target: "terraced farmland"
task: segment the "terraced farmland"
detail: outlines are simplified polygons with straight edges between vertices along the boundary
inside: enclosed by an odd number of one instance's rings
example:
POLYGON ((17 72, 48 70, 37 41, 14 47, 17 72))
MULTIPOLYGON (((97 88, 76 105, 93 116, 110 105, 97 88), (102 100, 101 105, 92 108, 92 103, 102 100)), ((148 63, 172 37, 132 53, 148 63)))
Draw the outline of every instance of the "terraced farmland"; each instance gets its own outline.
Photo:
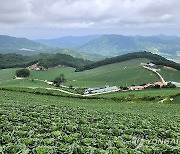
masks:
POLYGON ((97 99, 95 100, 46 96, 32 94, 19 92, 6 91, 0 90, 0 97, 0 152, 9 154, 20 153, 35 153, 39 154, 50 153, 75 153, 79 154, 88 153, 180 153, 180 141, 179 143, 180 133, 180 125, 179 121, 180 117, 180 104, 173 102, 169 103, 145 102, 139 102, 135 103, 114 101, 97 99))

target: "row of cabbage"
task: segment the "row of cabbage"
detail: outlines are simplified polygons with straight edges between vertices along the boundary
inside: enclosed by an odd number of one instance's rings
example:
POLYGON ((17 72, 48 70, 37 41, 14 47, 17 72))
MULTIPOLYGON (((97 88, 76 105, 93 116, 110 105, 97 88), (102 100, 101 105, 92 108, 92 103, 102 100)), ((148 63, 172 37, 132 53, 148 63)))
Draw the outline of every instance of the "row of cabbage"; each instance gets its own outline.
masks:
POLYGON ((35 153, 39 154, 48 153, 78 153, 76 154, 85 153, 162 153, 160 152, 169 153, 176 153, 180 152, 180 145, 179 140, 180 134, 179 117, 175 117, 172 119, 168 119, 164 117, 149 116, 130 113, 113 112, 112 110, 88 110, 87 108, 66 106, 61 106, 51 105, 18 103, 9 102, 0 103, 0 152, 9 154, 20 153, 35 153))

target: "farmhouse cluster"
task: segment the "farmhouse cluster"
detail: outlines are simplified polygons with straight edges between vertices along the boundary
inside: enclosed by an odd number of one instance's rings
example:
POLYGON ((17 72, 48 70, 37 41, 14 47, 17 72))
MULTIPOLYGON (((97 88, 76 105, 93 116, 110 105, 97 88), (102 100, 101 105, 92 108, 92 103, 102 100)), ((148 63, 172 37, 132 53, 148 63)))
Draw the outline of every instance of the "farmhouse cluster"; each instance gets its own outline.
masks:
POLYGON ((129 90, 142 90, 148 88, 154 87, 155 86, 159 86, 161 89, 161 87, 167 85, 167 84, 162 83, 164 82, 155 82, 154 84, 150 84, 150 83, 144 85, 138 86, 133 86, 129 87, 129 90))
POLYGON ((39 63, 37 63, 32 65, 28 67, 27 68, 27 69, 32 70, 38 71, 43 70, 43 71, 48 70, 59 68, 63 68, 66 66, 64 65, 58 65, 54 67, 45 68, 45 67, 39 65, 39 63))
POLYGON ((39 66, 37 62, 36 64, 30 65, 32 66, 27 67, 27 69, 32 70, 40 71, 41 70, 46 70, 43 66, 39 66))

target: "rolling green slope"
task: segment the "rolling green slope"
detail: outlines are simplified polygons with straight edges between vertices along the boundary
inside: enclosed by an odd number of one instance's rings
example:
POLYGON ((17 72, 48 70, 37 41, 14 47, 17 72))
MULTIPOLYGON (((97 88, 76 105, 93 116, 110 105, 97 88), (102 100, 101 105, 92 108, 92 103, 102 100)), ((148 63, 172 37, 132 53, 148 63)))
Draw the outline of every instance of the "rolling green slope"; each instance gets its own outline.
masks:
POLYGON ((159 79, 156 75, 149 71, 144 69, 140 66, 139 66, 141 62, 147 62, 150 60, 144 59, 136 59, 134 60, 126 61, 124 62, 111 64, 99 67, 94 69, 88 70, 81 72, 75 72, 75 69, 68 67, 59 69, 55 69, 46 71, 31 71, 31 75, 30 78, 39 79, 43 79, 52 80, 59 75, 63 73, 66 76, 64 77, 68 80, 64 84, 68 86, 70 85, 84 87, 92 87, 103 86, 107 84, 110 85, 127 85, 129 86, 133 84, 137 84, 135 85, 146 83, 158 81, 159 79))
POLYGON ((75 69, 70 67, 66 67, 64 68, 60 68, 44 71, 31 71, 30 77, 28 78, 35 79, 48 80, 50 81, 56 79, 54 78, 60 75, 60 74, 64 74, 65 76, 65 77, 69 75, 70 74, 71 74, 75 73, 75 69))
POLYGON ((135 59, 140 58, 145 58, 150 60, 150 62, 155 63, 153 64, 167 66, 171 67, 180 71, 180 64, 173 61, 168 60, 165 58, 159 55, 151 53, 152 52, 143 51, 145 52, 137 52, 125 54, 123 55, 110 58, 107 58, 103 60, 89 64, 84 66, 82 70, 86 70, 91 69, 102 66, 115 63, 120 62, 122 62, 135 59))
POLYGON ((70 81, 65 84, 67 85, 82 86, 88 87, 92 87, 103 86, 107 84, 110 85, 129 86, 133 84, 137 85, 145 83, 151 83, 159 80, 157 76, 151 72, 142 68, 143 67, 139 66, 141 62, 147 62, 150 60, 144 59, 136 59, 134 60, 126 61, 124 62, 111 64, 103 66, 93 69, 75 73, 71 74, 70 74, 66 77, 74 81, 70 81))
POLYGON ((8 80, 12 80, 15 75, 15 70, 16 72, 17 68, 12 68, 14 69, 4 69, 0 70, 0 83, 8 80))
MULTIPOLYGON (((78 87, 98 87, 107 85, 128 86, 135 85, 139 85, 145 83, 153 83, 160 80, 157 75, 150 71, 145 69, 140 66, 140 63, 144 62, 149 62, 149 60, 147 59, 133 59, 135 60, 131 60, 112 64, 106 65, 92 69, 83 71, 81 72, 75 72, 75 68, 69 67, 53 69, 45 71, 31 71, 31 75, 27 78, 30 79, 36 79, 47 80, 51 81, 61 74, 64 74, 67 81, 63 84, 68 86, 70 85, 78 87)), ((161 68, 160 74, 165 78, 165 81, 171 81, 169 80, 180 82, 180 72, 178 71, 170 70, 161 68)), ((13 78, 16 69, 7 69, 5 70, 0 70, 0 79, 1 81, 5 81, 13 78)), ((13 84, 18 85, 17 83, 13 83, 13 84)), ((38 83, 37 86, 39 85, 38 83)))
POLYGON ((6 81, 5 81, 1 83, 0 82, 0 87, 15 87, 22 88, 22 87, 26 88, 29 87, 27 88, 39 87, 44 88, 51 87, 51 86, 41 81, 32 80, 24 79, 14 79, 6 81))
MULTIPOLYGON (((139 66, 141 62, 149 62, 149 60, 145 59, 135 59, 133 60, 111 64, 99 67, 93 69, 80 72, 75 72, 75 69, 68 67, 60 69, 56 69, 47 71, 32 71, 31 74, 30 78, 38 78, 43 79, 52 80, 57 76, 63 73, 68 81, 64 83, 64 84, 68 86, 70 85, 84 87, 94 87, 103 86, 107 84, 109 85, 130 86, 133 84, 137 85, 145 83, 152 83, 156 81, 160 81, 156 74, 153 73, 139 66)), ((174 81, 180 82, 178 78, 179 75, 180 77, 180 73, 179 71, 167 70, 169 72, 163 75, 164 71, 164 68, 160 73, 162 72, 163 77, 168 78, 169 74, 167 74, 169 73, 173 73, 173 76, 170 78, 174 81)))
POLYGON ((107 99, 86 99, 70 98, 50 96, 31 93, 20 92, 12 91, 0 90, 0 107, 1 129, 6 131, 1 131, 1 143, 0 147, 1 153, 36 153, 40 154, 49 153, 57 154, 62 153, 165 153, 179 153, 180 144, 178 141, 180 129, 179 125, 180 113, 180 104, 177 102, 158 103, 154 101, 142 102, 115 101, 107 99))
POLYGON ((173 81, 180 82, 180 71, 176 70, 166 69, 165 68, 161 68, 161 69, 160 73, 165 80, 166 81, 173 81))

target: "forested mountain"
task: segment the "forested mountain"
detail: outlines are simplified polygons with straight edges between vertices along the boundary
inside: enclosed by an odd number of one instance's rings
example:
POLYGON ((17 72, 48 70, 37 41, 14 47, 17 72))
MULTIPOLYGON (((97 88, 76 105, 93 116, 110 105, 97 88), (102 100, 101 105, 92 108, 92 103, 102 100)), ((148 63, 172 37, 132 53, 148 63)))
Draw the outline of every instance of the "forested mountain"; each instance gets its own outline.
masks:
POLYGON ((79 50, 84 52, 93 53, 97 53, 101 55, 108 56, 112 56, 127 53, 129 51, 136 51, 138 48, 135 41, 132 37, 127 36, 115 35, 103 35, 103 36, 97 39, 93 40, 89 42, 83 46, 80 47, 79 50), (131 49, 135 49, 133 50, 131 49))
POLYGON ((88 60, 95 61, 101 60, 107 57, 104 56, 98 55, 97 54, 93 54, 82 52, 77 51, 72 49, 59 49, 55 51, 54 52, 54 53, 58 53, 65 54, 69 55, 75 58, 81 58, 85 60, 88 60))
POLYGON ((159 35, 155 36, 126 36, 120 35, 111 34, 107 35, 100 35, 84 36, 78 37, 74 36, 64 37, 56 39, 46 40, 38 40, 36 41, 46 45, 56 46, 57 47, 73 49, 79 51, 87 53, 100 55, 110 57, 121 55, 132 52, 147 51, 158 54, 166 58, 176 60, 180 62, 180 37, 174 36, 159 35))
POLYGON ((42 44, 51 46, 55 47, 64 48, 76 49, 81 46, 87 43, 92 40, 99 38, 102 35, 89 35, 87 36, 68 36, 59 38, 51 39, 45 39, 33 40, 35 41, 42 44))
POLYGON ((0 36, 0 53, 15 53, 25 55, 33 55, 41 53, 56 53, 67 54, 72 56, 76 58, 81 58, 95 61, 103 59, 105 57, 111 57, 125 54, 133 52, 147 51, 158 54, 166 58, 179 61, 180 63, 180 38, 175 36, 167 36, 163 35, 153 36, 134 36, 112 35, 102 35, 104 36, 99 35, 72 37, 65 37, 57 39, 50 40, 50 42, 57 43, 59 47, 67 47, 71 49, 61 49, 56 47, 52 47, 45 45, 23 38, 19 38, 1 35, 0 36))
MULTIPOLYGON (((95 61, 103 59, 103 56, 81 52, 71 49, 61 49, 56 47, 52 47, 44 45, 41 44, 27 39, 25 38, 18 38, 9 36, 1 35, 0 36, 0 54, 14 53, 22 55, 36 55, 40 53, 55 53, 66 54, 74 57, 75 58, 81 58, 87 60, 91 60, 95 61)), ((93 38, 95 38, 95 36, 88 36, 90 37, 86 37, 83 39, 89 40, 93 38)), ((78 42, 83 41, 82 37, 81 39, 77 40, 78 42)), ((67 40, 70 38, 68 37, 65 39, 67 40)), ((85 40, 84 41, 85 43, 85 40)))
POLYGON ((156 54, 151 54, 153 53, 149 52, 143 51, 145 52, 137 52, 125 54, 123 55, 110 58, 106 58, 106 59, 96 62, 95 62, 91 64, 85 65, 81 71, 83 70, 87 70, 91 69, 105 65, 106 65, 114 63, 121 62, 134 59, 140 58, 144 58, 148 59, 153 63, 159 65, 168 66, 174 68, 178 70, 180 70, 180 64, 178 63, 176 63, 172 61, 168 60, 165 58, 161 56, 156 54))
POLYGON ((103 35, 101 37, 91 41, 77 49, 80 51, 91 53, 95 53, 106 56, 110 56, 121 55, 129 52, 148 51, 155 53, 157 53, 166 57, 174 57, 180 54, 180 39, 179 37, 171 36, 160 35, 156 36, 132 36, 114 35, 103 35))
POLYGON ((42 54, 31 56, 25 56, 12 53, 8 54, 0 54, 0 69, 8 68, 25 67, 29 66, 33 64, 39 63, 40 66, 42 66, 46 68, 52 67, 60 65, 63 65, 76 68, 77 69, 82 69, 83 66, 92 63, 91 61, 85 60, 79 58, 75 58, 69 55, 63 54, 42 54))
POLYGON ((49 52, 55 50, 55 48, 49 47, 35 42, 27 39, 25 38, 18 38, 4 35, 0 35, 0 53, 16 53, 20 54, 27 55, 37 54, 43 52, 49 52))

